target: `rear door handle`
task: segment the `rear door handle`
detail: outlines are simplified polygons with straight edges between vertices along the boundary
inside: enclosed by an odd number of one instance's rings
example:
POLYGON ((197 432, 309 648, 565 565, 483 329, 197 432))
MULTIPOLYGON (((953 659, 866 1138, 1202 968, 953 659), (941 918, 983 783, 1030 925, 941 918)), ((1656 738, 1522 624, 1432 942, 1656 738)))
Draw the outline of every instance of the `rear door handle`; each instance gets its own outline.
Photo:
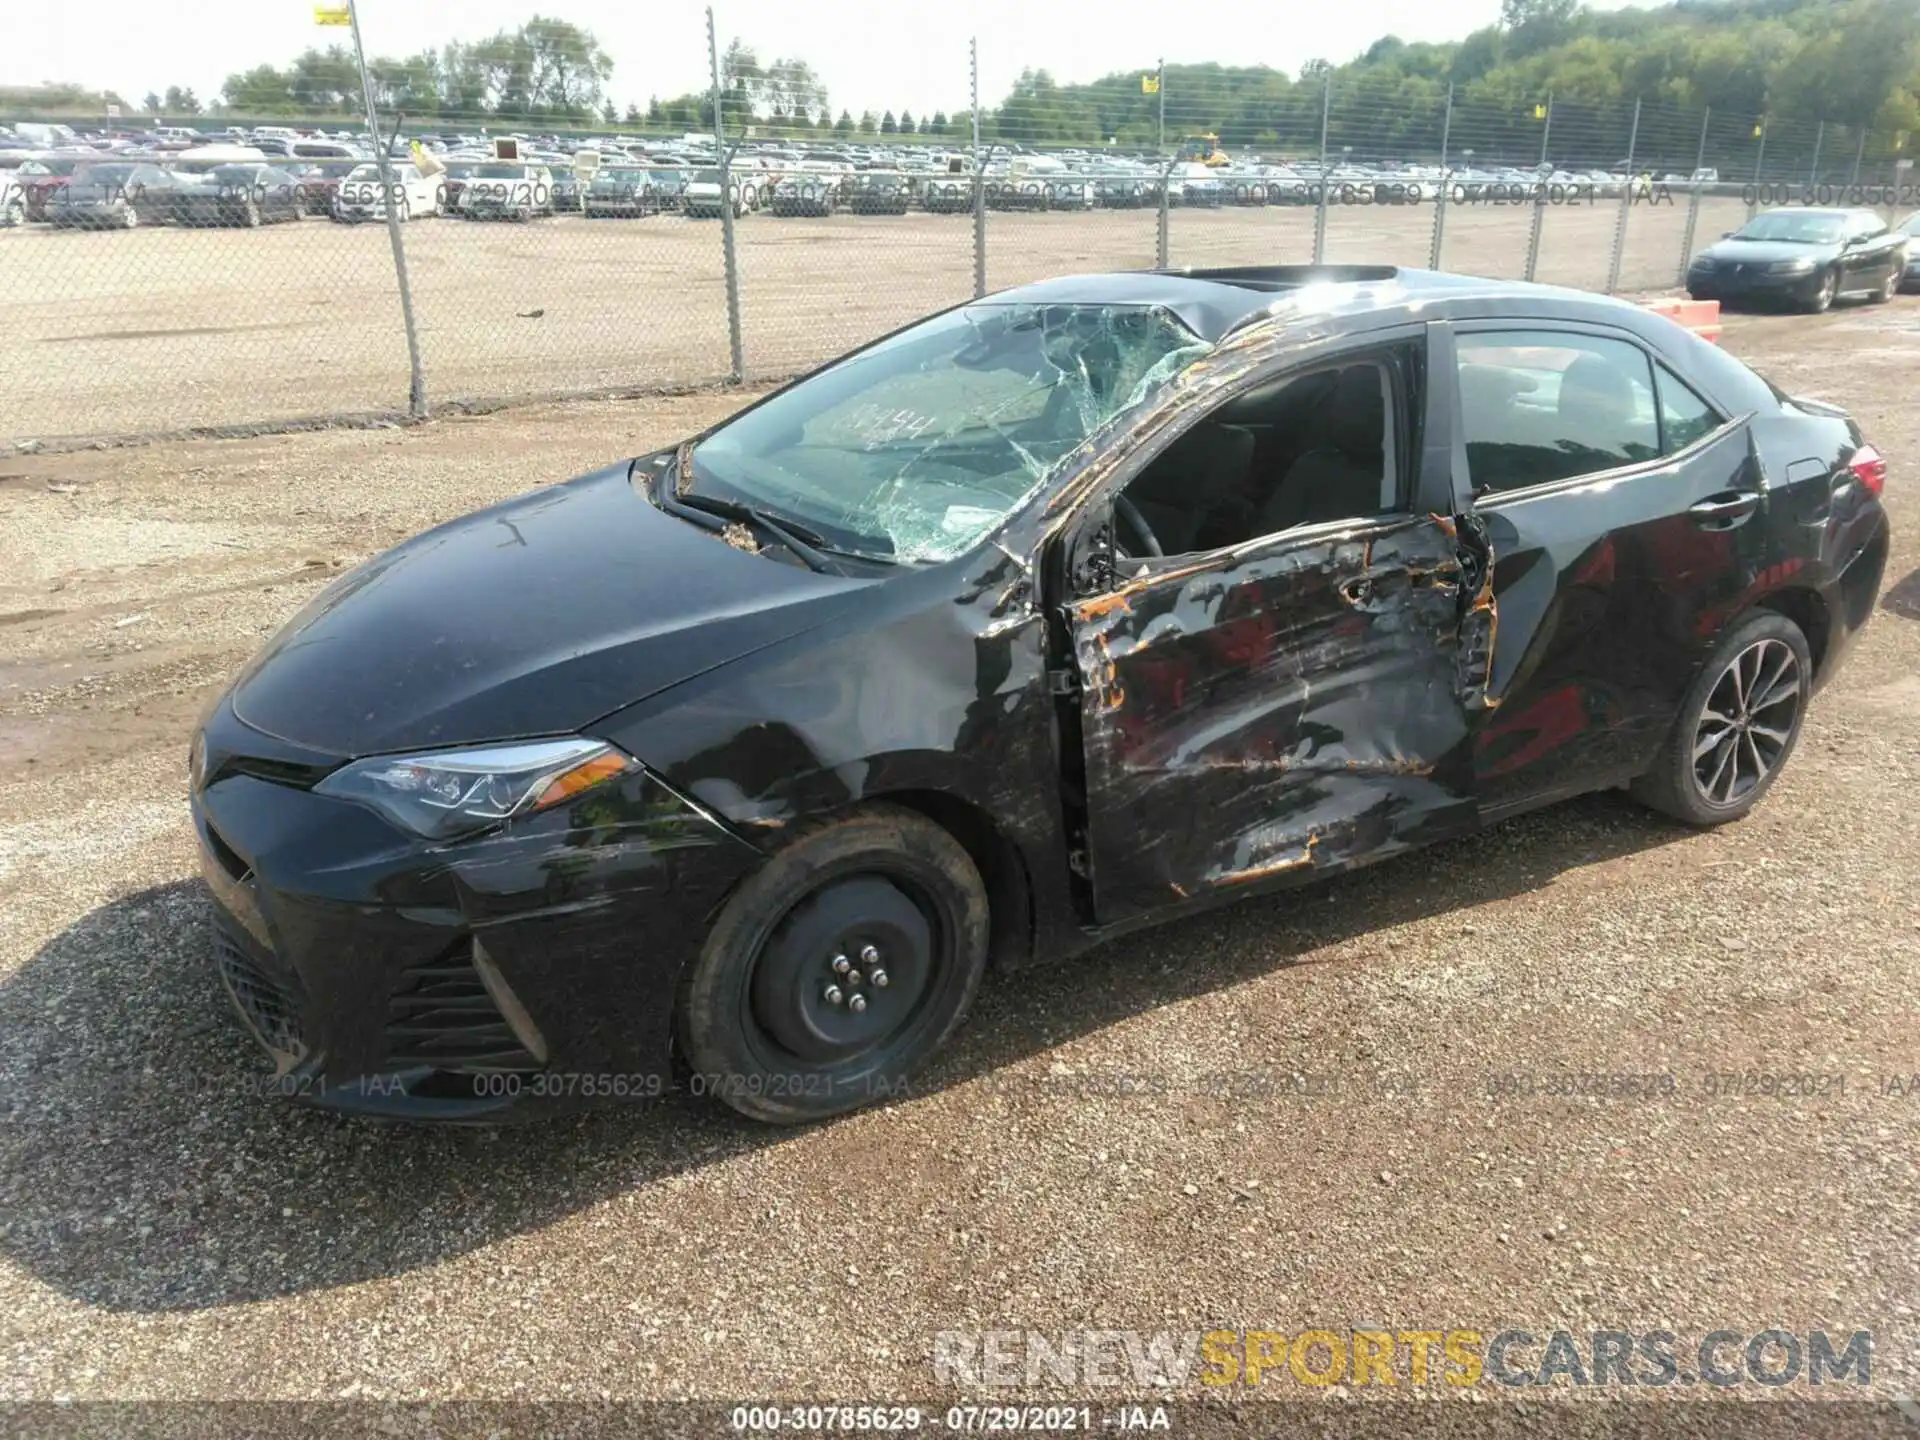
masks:
POLYGON ((1748 520, 1759 506, 1761 496, 1753 492, 1723 492, 1693 504, 1686 512, 1700 528, 1719 530, 1734 528, 1748 520))

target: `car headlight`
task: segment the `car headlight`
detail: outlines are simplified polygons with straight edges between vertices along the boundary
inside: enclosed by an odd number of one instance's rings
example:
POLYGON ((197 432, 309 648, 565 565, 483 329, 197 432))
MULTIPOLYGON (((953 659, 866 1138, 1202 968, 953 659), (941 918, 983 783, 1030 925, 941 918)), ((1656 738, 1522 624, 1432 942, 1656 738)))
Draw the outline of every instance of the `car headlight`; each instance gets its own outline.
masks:
POLYGON ((1784 274, 1800 274, 1811 273, 1817 266, 1817 262, 1810 258, 1802 258, 1772 262, 1768 268, 1771 273, 1784 274))
POLYGON ((318 793, 366 804, 405 830, 428 839, 449 839, 563 803, 600 782, 640 768, 634 759, 608 743, 584 736, 414 754, 372 757, 348 765, 324 778, 315 788, 318 793))

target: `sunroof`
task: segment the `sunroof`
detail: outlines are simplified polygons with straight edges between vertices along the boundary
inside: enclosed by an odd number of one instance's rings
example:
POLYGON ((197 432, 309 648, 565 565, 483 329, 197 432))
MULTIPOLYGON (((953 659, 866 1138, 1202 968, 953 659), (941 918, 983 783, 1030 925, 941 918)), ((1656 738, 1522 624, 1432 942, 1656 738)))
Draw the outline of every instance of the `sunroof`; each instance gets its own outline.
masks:
POLYGON ((1187 269, 1166 272, 1189 278, 1234 286, 1260 292, 1279 292, 1309 285, 1390 281, 1398 277, 1398 267, 1386 265, 1304 265, 1300 266, 1257 266, 1187 269))

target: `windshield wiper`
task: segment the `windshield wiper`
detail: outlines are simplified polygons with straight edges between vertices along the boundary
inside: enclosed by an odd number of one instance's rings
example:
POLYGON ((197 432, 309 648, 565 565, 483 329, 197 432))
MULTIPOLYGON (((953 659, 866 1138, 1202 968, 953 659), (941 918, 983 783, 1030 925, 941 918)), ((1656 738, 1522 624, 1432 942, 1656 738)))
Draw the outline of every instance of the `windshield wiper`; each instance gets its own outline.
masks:
MULTIPOLYGON (((693 518, 687 512, 720 520, 755 525, 770 534, 811 569, 818 572, 845 576, 845 570, 816 548, 825 544, 824 537, 797 522, 754 506, 713 496, 688 492, 681 488, 682 480, 691 478, 684 473, 680 476, 662 478, 657 491, 665 509, 681 518, 693 518)), ((680 462, 686 466, 691 456, 683 449, 680 462)))

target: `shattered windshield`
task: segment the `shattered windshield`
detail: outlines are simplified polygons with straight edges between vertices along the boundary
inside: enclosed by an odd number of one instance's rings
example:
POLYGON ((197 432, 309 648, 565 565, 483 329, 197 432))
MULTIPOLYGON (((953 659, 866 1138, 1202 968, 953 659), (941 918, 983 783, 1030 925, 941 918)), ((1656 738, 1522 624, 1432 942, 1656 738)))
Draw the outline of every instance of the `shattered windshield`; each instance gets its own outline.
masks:
POLYGON ((978 542, 1037 488, 1055 465, 1107 420, 1160 388, 1211 348, 1168 311, 1141 305, 1020 305, 983 303, 943 314, 837 364, 722 427, 694 449, 692 474, 679 477, 682 491, 713 493, 802 521, 836 550, 905 563, 939 562, 957 556, 978 542))

